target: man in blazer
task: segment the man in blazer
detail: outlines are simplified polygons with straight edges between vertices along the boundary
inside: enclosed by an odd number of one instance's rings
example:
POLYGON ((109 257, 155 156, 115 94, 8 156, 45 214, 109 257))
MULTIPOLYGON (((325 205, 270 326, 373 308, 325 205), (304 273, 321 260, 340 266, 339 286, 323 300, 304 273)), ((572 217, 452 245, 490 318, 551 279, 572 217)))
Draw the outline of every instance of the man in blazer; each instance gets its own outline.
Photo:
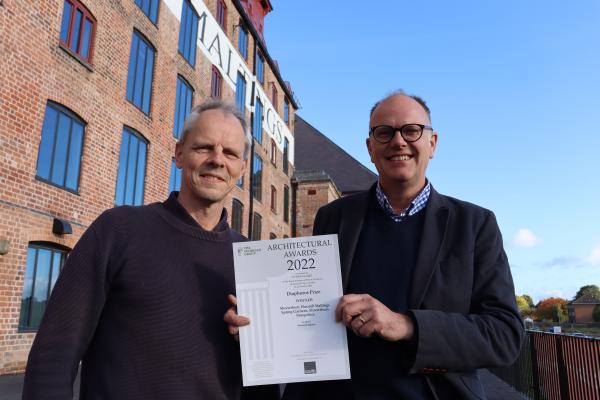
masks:
POLYGON ((433 157, 438 136, 431 126, 429 109, 421 98, 396 92, 377 103, 371 111, 369 136, 366 142, 371 159, 379 173, 379 180, 370 190, 332 202, 318 210, 314 225, 314 235, 338 233, 345 294, 337 307, 336 317, 349 327, 349 344, 352 379, 347 381, 328 381, 287 385, 284 396, 285 400, 302 399, 486 399, 476 369, 511 364, 518 356, 525 331, 516 306, 513 282, 499 229, 492 211, 437 193, 425 176, 428 161, 433 157))
MULTIPOLYGON (((369 136, 366 143, 371 159, 379 173, 378 182, 368 191, 336 200, 318 210, 314 225, 314 235, 338 233, 344 294, 336 309, 336 318, 347 326, 352 380, 292 383, 286 386, 283 400, 378 399, 486 399, 476 369, 511 364, 518 356, 524 335, 524 328, 516 306, 513 283, 499 228, 492 212, 472 204, 437 193, 426 178, 427 166, 435 151, 438 136, 431 126, 430 111, 422 99, 398 91, 379 101, 371 110, 369 136)), ((231 334, 237 334, 237 327, 249 323, 247 319, 237 315, 233 306, 225 316, 231 334)))

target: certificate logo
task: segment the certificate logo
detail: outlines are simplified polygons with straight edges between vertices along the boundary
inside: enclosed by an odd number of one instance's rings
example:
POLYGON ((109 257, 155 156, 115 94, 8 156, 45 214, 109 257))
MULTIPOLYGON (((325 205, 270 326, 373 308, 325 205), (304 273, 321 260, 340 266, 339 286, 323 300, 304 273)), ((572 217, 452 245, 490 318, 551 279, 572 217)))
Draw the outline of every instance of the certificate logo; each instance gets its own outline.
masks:
POLYGON ((310 361, 308 362, 304 362, 304 374, 316 374, 317 370, 316 369, 316 362, 314 361, 310 361))
POLYGON ((254 248, 250 246, 243 246, 237 248, 237 252, 238 256, 252 256, 256 254, 261 252, 261 248, 254 248))

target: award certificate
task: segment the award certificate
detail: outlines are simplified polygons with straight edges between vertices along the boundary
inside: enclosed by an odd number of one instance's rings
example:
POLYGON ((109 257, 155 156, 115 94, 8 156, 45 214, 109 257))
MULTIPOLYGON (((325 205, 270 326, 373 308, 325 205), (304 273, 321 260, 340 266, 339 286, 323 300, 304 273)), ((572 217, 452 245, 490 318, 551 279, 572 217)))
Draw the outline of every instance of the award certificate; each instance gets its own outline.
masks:
POLYGON ((320 236, 233 243, 238 314, 249 317, 252 324, 240 328, 241 360, 244 386, 321 380, 350 379, 350 373, 346 329, 344 325, 335 321, 335 309, 343 291, 342 287, 337 234, 320 236))

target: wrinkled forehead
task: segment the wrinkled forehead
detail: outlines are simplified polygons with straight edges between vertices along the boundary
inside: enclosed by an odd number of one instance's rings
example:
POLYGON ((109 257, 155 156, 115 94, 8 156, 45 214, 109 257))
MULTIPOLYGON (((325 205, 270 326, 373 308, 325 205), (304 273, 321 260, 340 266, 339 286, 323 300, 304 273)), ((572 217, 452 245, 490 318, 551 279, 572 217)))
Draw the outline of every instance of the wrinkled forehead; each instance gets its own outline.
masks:
POLYGON ((407 96, 399 94, 391 97, 381 102, 373 112, 370 119, 370 127, 381 125, 386 125, 399 126, 410 123, 430 124, 426 110, 415 100, 407 96))
POLYGON ((189 137, 190 141, 217 141, 234 145, 239 145, 243 147, 245 143, 245 134, 242 126, 238 119, 233 114, 220 110, 208 110, 198 114, 190 128, 189 137))

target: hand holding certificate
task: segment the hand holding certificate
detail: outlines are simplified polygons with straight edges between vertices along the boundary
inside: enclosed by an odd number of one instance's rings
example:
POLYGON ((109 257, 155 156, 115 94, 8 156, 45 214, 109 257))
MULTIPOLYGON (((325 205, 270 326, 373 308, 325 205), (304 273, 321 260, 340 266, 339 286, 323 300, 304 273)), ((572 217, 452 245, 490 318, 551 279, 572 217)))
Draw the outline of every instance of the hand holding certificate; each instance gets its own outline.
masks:
POLYGON ((240 340, 243 382, 244 386, 317 380, 348 379, 350 375, 345 325, 335 322, 335 308, 342 294, 342 290, 337 235, 321 236, 238 243, 233 244, 238 310, 239 314, 249 317, 252 323, 240 329, 240 340))

